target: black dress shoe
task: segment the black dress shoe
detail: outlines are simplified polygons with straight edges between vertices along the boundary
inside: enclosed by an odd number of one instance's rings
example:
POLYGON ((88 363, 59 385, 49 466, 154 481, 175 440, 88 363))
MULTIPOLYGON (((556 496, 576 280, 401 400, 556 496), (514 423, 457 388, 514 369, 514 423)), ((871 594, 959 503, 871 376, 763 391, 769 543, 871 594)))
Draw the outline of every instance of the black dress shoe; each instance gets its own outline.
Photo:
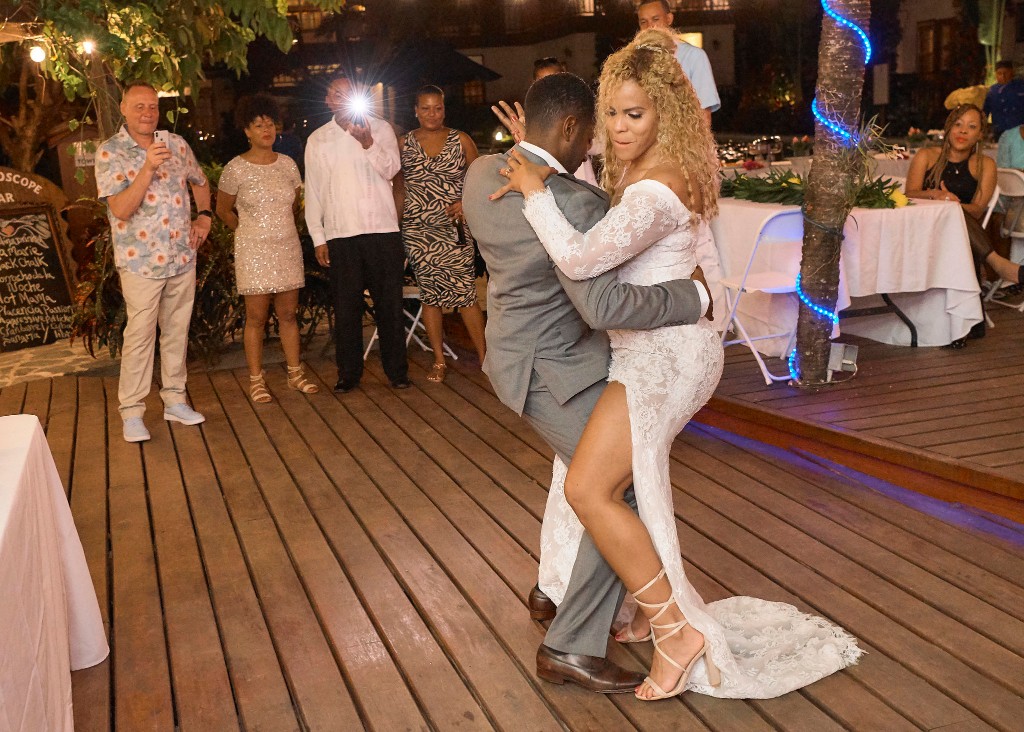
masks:
POLYGON ((539 678, 555 684, 562 684, 567 681, 577 684, 590 691, 607 694, 633 692, 643 681, 645 676, 641 673, 627 671, 604 658, 564 653, 552 649, 542 644, 537 651, 537 673, 539 678))
POLYGON ((347 393, 356 388, 359 384, 359 380, 352 379, 340 378, 334 387, 334 392, 339 393, 347 393))
POLYGON ((407 389, 411 387, 411 383, 409 379, 404 377, 390 381, 391 388, 398 390, 403 389, 407 389))
POLYGON ((557 611, 557 607, 553 601, 536 585, 529 594, 528 599, 528 605, 531 619, 541 621, 548 621, 554 619, 557 611))
POLYGON ((967 338, 972 339, 980 339, 985 337, 986 333, 986 323, 984 319, 970 328, 967 338))

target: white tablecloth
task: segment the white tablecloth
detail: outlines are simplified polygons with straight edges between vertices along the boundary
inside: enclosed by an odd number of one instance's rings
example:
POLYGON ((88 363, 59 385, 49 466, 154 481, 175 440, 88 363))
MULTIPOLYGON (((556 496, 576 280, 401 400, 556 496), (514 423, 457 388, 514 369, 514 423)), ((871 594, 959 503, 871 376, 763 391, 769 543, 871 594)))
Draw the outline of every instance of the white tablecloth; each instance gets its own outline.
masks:
POLYGON ((0 417, 0 729, 18 732, 73 730, 72 697, 70 671, 98 664, 105 659, 109 651, 94 588, 63 488, 38 419, 31 415, 0 417))
MULTIPOLYGON (((844 228, 838 308, 882 305, 878 293, 887 293, 916 326, 920 346, 941 346, 965 335, 971 326, 983 319, 978 286, 961 206, 954 203, 922 200, 901 209, 854 209, 844 228)), ((711 224, 725 276, 741 276, 759 227, 773 213, 798 207, 756 203, 728 198, 719 200, 720 214, 711 224)), ((740 314, 752 335, 788 330, 797 320, 796 296, 770 296, 757 293, 742 296, 740 314)), ((890 344, 910 345, 910 331, 892 314, 843 320, 841 330, 890 344)), ((769 355, 780 355, 786 343, 776 340, 758 342, 759 350, 769 355)), ((798 247, 784 252, 782 256, 799 258, 798 247)))

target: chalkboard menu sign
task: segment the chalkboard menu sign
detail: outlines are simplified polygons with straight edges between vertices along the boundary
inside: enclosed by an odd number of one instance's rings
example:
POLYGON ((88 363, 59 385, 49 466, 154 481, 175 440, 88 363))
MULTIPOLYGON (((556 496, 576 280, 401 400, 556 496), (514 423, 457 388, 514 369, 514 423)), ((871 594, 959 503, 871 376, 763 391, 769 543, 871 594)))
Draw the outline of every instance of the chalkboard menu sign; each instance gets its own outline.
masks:
POLYGON ((0 353, 46 344, 69 337, 74 309, 59 231, 50 205, 37 205, 0 209, 0 353))

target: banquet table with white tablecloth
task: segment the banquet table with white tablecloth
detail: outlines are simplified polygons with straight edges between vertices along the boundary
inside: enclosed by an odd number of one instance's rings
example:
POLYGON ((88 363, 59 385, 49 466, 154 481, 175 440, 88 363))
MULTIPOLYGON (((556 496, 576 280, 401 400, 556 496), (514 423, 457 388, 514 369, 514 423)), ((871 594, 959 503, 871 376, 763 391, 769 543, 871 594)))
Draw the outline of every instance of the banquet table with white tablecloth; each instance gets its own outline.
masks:
POLYGON ((107 657, 109 650, 94 587, 62 484, 38 419, 30 414, 0 417, 0 729, 18 732, 73 730, 71 671, 99 664, 107 657))
MULTIPOLYGON (((983 317, 978 284, 961 207, 954 203, 935 201, 915 201, 912 205, 895 209, 853 209, 844 228, 840 274, 839 309, 881 304, 878 294, 885 292, 916 325, 920 346, 941 346, 963 336, 983 317)), ((725 276, 739 276, 745 267, 759 227, 771 214, 798 207, 725 198, 719 200, 720 213, 711 225, 725 276)), ((796 324, 797 304, 795 296, 753 294, 743 297, 739 312, 752 335, 784 331, 796 324)), ((841 331, 900 346, 910 344, 910 330, 892 313, 841 321, 841 331)), ((759 342, 759 350, 769 355, 780 355, 786 343, 778 339, 759 342)), ((800 257, 798 246, 783 256, 800 257)))

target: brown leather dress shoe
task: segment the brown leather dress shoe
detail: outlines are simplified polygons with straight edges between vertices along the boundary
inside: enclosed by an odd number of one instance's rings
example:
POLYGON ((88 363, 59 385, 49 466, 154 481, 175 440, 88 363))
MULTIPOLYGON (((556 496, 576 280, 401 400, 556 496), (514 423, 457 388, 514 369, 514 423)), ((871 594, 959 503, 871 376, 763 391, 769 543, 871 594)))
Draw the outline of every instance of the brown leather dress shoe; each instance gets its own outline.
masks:
POLYGON ((553 601, 536 585, 531 591, 528 597, 528 605, 531 619, 539 621, 551 621, 556 615, 557 611, 557 607, 553 601))
POLYGON ((590 691, 607 694, 633 692, 643 681, 645 676, 641 673, 627 671, 604 658, 563 653, 550 648, 542 644, 537 651, 537 674, 540 679, 557 684, 562 684, 567 681, 577 684, 590 691))

